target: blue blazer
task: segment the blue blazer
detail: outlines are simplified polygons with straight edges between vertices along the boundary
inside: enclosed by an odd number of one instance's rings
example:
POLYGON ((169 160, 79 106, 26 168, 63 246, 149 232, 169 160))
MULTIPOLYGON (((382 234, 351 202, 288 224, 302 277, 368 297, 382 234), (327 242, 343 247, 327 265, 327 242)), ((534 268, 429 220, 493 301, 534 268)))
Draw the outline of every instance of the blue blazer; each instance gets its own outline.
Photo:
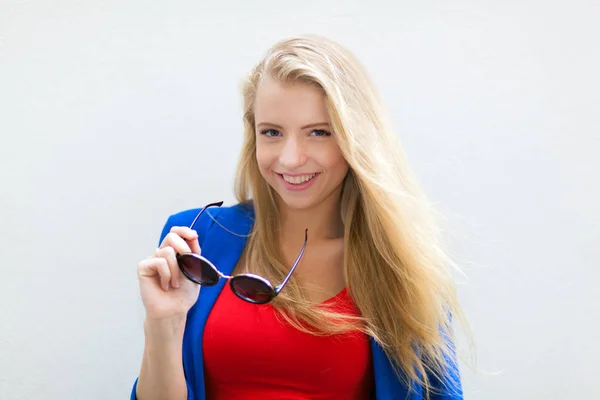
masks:
MULTIPOLYGON (((231 274, 241 255, 253 225, 254 215, 252 205, 238 204, 230 207, 210 208, 201 216, 194 227, 198 234, 203 256, 209 259, 225 274, 231 274)), ((227 281, 221 279, 217 285, 202 287, 197 302, 189 311, 183 340, 182 353, 184 370, 188 391, 188 400, 205 400, 204 373, 202 353, 202 340, 204 327, 212 307, 227 281)), ((414 383, 411 391, 397 376, 390 361, 381 347, 371 338, 375 385, 374 399, 379 400, 423 400, 423 388, 419 385, 414 383)), ((430 396, 430 400, 458 400, 463 398, 461 385, 457 366, 452 359, 449 375, 440 380, 433 376, 428 377, 435 390, 430 396)), ((173 226, 189 226, 200 209, 194 209, 181 212, 170 217, 164 227, 160 239, 160 244, 173 226)), ((136 379, 131 394, 131 400, 136 400, 135 392, 137 384, 136 379)))

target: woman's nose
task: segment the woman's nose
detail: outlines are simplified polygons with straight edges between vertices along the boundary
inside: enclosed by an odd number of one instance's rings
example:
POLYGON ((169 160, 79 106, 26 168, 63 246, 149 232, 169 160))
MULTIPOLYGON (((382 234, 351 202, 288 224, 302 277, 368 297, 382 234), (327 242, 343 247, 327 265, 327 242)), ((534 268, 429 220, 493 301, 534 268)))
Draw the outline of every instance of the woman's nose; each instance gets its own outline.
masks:
POLYGON ((283 147, 279 157, 279 163, 284 167, 290 171, 302 165, 306 162, 306 158, 305 149, 303 145, 295 138, 293 137, 286 140, 283 147))

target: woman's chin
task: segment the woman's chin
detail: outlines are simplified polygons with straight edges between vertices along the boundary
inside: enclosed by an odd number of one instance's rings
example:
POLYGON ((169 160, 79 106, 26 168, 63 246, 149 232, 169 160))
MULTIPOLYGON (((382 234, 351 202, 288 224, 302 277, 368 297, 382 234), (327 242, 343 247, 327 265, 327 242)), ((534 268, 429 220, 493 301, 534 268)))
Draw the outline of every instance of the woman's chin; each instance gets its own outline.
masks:
POLYGON ((312 208, 317 204, 313 196, 302 196, 286 193, 281 193, 280 191, 276 191, 279 206, 282 206, 290 210, 300 211, 301 210, 306 210, 312 208))
POLYGON ((291 199, 281 198, 281 205, 285 207, 290 210, 300 211, 309 209, 315 207, 314 201, 307 199, 291 199))

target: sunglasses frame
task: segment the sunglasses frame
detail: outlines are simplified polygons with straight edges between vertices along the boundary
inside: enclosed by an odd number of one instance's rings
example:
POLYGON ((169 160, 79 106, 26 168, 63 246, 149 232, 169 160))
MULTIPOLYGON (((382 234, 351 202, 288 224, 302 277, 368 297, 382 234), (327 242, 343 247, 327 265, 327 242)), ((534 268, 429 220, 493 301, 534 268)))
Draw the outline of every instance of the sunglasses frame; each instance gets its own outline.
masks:
MULTIPOLYGON (((224 274, 210 261, 201 255, 193 253, 176 254, 179 268, 185 277, 189 280, 202 286, 215 286, 221 279, 225 279, 229 280, 231 291, 239 298, 250 303, 257 304, 266 304, 273 300, 281 291, 290 279, 292 274, 300 262, 304 254, 307 244, 307 238, 308 228, 305 231, 304 243, 299 254, 289 272, 280 284, 275 286, 267 279, 259 275, 248 273, 229 275, 224 274), (235 287, 235 282, 241 279, 248 279, 261 282, 269 289, 269 297, 264 300, 256 300, 239 293, 235 287), (209 266, 217 275, 217 280, 213 283, 203 283, 188 272, 181 261, 186 258, 193 258, 209 266)), ((222 207, 223 201, 219 202, 211 203, 202 208, 191 224, 189 229, 192 229, 199 218, 209 207, 222 207)))

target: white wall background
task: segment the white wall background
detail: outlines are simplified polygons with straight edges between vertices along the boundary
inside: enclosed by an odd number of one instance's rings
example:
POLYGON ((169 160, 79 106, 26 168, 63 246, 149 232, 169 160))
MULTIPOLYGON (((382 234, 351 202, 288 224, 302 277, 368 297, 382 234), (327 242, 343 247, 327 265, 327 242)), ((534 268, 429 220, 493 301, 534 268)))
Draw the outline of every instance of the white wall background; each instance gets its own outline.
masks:
POLYGON ((466 399, 599 399, 600 309, 600 194, 598 184, 600 140, 600 57, 598 51, 600 5, 592 0, 434 1, 211 1, 0 1, 0 399, 126 399, 141 362, 143 309, 139 300, 135 269, 138 261, 154 251, 162 225, 170 213, 220 199, 232 203, 232 176, 241 140, 240 78, 273 42, 291 34, 310 32, 328 35, 352 49, 366 64, 387 102, 407 152, 429 194, 446 214, 454 248, 470 279, 459 288, 476 339, 478 368, 495 375, 463 371, 466 399))

